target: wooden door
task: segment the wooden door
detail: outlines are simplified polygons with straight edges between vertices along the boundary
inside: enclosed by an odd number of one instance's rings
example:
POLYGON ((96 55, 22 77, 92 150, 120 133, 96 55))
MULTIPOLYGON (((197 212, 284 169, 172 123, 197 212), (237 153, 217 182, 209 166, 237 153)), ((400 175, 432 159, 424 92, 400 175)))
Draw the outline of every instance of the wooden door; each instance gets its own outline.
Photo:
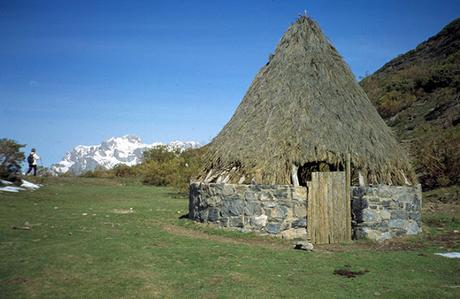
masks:
POLYGON ((311 182, 308 182, 308 223, 307 227, 308 233, 308 239, 314 244, 322 244, 348 242, 351 241, 351 213, 350 196, 346 194, 351 190, 347 186, 347 181, 345 172, 313 172, 311 182))

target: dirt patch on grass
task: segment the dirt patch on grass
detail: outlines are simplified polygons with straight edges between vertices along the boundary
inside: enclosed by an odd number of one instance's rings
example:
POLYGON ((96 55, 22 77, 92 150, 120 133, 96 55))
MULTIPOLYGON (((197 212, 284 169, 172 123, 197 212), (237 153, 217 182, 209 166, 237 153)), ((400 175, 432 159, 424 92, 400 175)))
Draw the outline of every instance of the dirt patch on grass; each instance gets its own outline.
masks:
POLYGON ((361 241, 354 241, 348 244, 335 244, 315 245, 315 251, 345 252, 349 252, 357 249, 377 251, 415 251, 423 248, 436 246, 448 249, 453 248, 458 248, 460 244, 460 233, 448 232, 447 233, 434 235, 425 235, 414 237, 402 237, 384 241, 383 242, 361 241))
POLYGON ((375 250, 378 251, 408 251, 417 250, 419 249, 427 246, 427 243, 422 240, 418 242, 413 240, 409 240, 405 238, 400 238, 402 239, 397 239, 389 240, 379 243, 372 244, 369 249, 375 250))
MULTIPOLYGON (((314 251, 319 252, 350 252, 356 250, 389 251, 414 251, 431 246, 435 246, 447 248, 454 248, 459 246, 460 242, 460 233, 451 232, 446 234, 421 236, 415 237, 404 237, 387 240, 382 242, 362 241, 355 241, 345 244, 329 244, 315 245, 314 251)), ((258 246, 275 250, 291 250, 293 241, 286 241, 282 243, 277 240, 265 237, 250 239, 237 238, 214 235, 201 231, 174 225, 165 225, 162 230, 175 235, 228 244, 241 245, 258 246)))
POLYGON ((14 285, 26 283, 29 280, 23 277, 16 277, 2 282, 2 284, 9 285, 14 285))
POLYGON ((134 213, 134 211, 131 207, 130 209, 113 209, 112 212, 116 214, 129 214, 134 213))
POLYGON ((446 203, 455 204, 459 206, 460 206, 460 186, 449 186, 451 187, 439 188, 434 190, 428 191, 423 193, 423 197, 427 204, 435 203, 446 203))
POLYGON ((213 275, 207 280, 208 284, 214 287, 223 283, 224 281, 224 276, 222 275, 213 275))
POLYGON ((230 272, 230 273, 223 275, 225 274, 217 274, 210 277, 207 280, 210 285, 215 286, 225 283, 230 283, 228 282, 235 283, 240 283, 245 281, 249 281, 251 278, 247 275, 243 275, 242 273, 236 272, 230 272))
POLYGON ((84 274, 72 272, 69 270, 64 270, 54 266, 43 267, 42 271, 34 275, 25 285, 24 291, 26 292, 26 298, 43 298, 48 296, 44 295, 50 290, 53 290, 53 293, 56 298, 65 298, 66 288, 77 285, 81 285, 85 282, 84 278, 84 274))
POLYGON ((422 209, 422 213, 424 214, 437 213, 443 213, 449 215, 455 216, 456 215, 460 215, 460 202, 456 201, 458 202, 449 203, 435 202, 427 202, 425 203, 423 208, 422 209))
POLYGON ((446 248, 454 248, 459 246, 460 244, 460 233, 448 232, 449 233, 432 236, 429 236, 427 239, 435 245, 438 246, 442 246, 446 248))
POLYGON ((366 270, 362 271, 353 271, 347 268, 340 268, 342 269, 338 269, 334 270, 334 274, 337 275, 343 276, 349 278, 353 278, 357 276, 362 275, 370 271, 366 270))
POLYGON ((174 225, 164 225, 163 230, 167 232, 175 235, 193 238, 212 241, 221 243, 239 245, 259 246, 261 247, 279 250, 290 250, 291 246, 288 244, 281 244, 275 240, 272 240, 268 238, 266 240, 262 239, 252 239, 232 238, 223 236, 213 235, 200 231, 186 228, 174 225))
POLYGON ((159 273, 149 270, 137 270, 135 271, 130 271, 122 273, 122 276, 135 281, 141 282, 142 286, 136 289, 133 293, 129 295, 134 298, 156 298, 173 297, 173 291, 160 277, 159 273))

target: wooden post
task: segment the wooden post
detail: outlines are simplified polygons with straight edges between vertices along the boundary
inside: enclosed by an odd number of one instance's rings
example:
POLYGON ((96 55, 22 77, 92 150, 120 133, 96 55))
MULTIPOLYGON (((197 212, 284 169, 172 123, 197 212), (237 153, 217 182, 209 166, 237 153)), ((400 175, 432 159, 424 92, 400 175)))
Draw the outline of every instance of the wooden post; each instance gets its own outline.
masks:
POLYGON ((298 187, 299 185, 299 181, 297 171, 298 173, 298 168, 297 166, 293 164, 292 166, 291 173, 292 185, 293 183, 294 187, 298 187))
POLYGON ((310 205, 314 203, 310 201, 311 197, 311 193, 312 183, 311 181, 307 181, 306 183, 307 187, 307 196, 306 200, 307 206, 306 204, 307 222, 307 228, 306 226, 307 232, 307 241, 311 243, 313 242, 312 240, 311 233, 312 231, 310 227, 309 226, 311 223, 311 219, 308 218, 311 216, 310 208, 311 209, 310 205))
MULTIPOLYGON (((346 197, 347 198, 346 203, 348 216, 349 214, 351 218, 351 157, 350 153, 347 153, 346 158, 346 167, 345 172, 346 170, 346 189, 345 187, 346 193, 346 197)), ((352 233, 351 222, 350 220, 347 224, 347 233, 349 237, 349 240, 351 240, 352 233)))
POLYGON ((364 187, 366 185, 364 176, 363 176, 361 172, 358 172, 359 181, 359 185, 360 187, 364 187))

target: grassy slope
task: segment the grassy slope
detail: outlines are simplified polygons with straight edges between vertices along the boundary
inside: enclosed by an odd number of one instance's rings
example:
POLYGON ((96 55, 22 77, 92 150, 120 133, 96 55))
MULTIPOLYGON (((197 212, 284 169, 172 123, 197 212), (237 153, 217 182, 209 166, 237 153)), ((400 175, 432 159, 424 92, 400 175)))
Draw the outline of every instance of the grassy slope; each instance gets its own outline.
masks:
POLYGON ((389 126, 393 128, 400 141, 409 147, 422 182, 427 189, 458 184, 460 173, 459 165, 460 155, 460 18, 452 22, 436 35, 412 50, 392 60, 372 75, 365 78, 360 83, 379 112, 389 126), (429 156, 436 156, 432 160, 429 156), (455 167, 456 171, 449 171, 455 167))
POLYGON ((460 261, 434 256, 433 252, 460 248, 458 242, 443 242, 441 237, 448 235, 447 231, 460 228, 458 217, 454 219, 448 210, 428 219, 439 228, 432 227, 426 231, 435 233, 397 243, 382 245, 362 243, 337 247, 324 247, 316 252, 310 253, 290 249, 291 243, 205 227, 179 218, 187 210, 187 199, 176 195, 172 189, 133 185, 103 179, 62 178, 48 180, 45 187, 38 191, 13 194, 0 193, 0 298, 100 298, 203 297, 207 298, 228 297, 309 297, 316 298, 371 297, 377 295, 390 298, 427 297, 459 298, 460 289, 451 287, 460 285, 460 261), (335 269, 351 264, 352 269, 370 271, 364 275, 350 279, 332 274, 335 269), (11 226, 23 226, 26 221, 33 227, 30 231, 11 229, 11 226), (438 235, 441 230, 447 234, 438 235))

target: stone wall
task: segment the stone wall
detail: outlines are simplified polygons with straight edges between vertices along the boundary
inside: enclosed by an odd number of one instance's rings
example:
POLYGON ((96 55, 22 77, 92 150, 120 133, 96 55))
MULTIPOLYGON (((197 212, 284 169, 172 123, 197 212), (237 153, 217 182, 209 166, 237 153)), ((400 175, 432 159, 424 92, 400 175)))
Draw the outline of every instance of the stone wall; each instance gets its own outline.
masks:
MULTIPOLYGON (((285 237, 289 239, 296 238, 306 239, 307 209, 307 189, 303 187, 296 187, 288 185, 255 185, 219 184, 214 183, 206 184, 197 182, 190 185, 189 211, 189 218, 203 222, 213 223, 223 227, 238 229, 242 231, 254 231, 266 234, 285 237)), ((355 239, 366 238, 379 241, 399 236, 416 234, 421 231, 421 186, 414 187, 378 185, 380 186, 352 187, 352 219, 353 235, 355 239)))
POLYGON ((281 236, 287 238, 306 238, 306 188, 283 185, 252 185, 191 183, 190 187, 189 218, 203 222, 214 223, 223 227, 236 228, 243 231, 255 231, 267 234, 281 236))
POLYGON ((402 186, 396 186, 378 185, 380 186, 356 187, 352 187, 353 234, 355 239, 364 238, 380 241, 403 235, 414 235, 421 232, 421 212, 422 196, 420 184, 416 187, 402 186))

